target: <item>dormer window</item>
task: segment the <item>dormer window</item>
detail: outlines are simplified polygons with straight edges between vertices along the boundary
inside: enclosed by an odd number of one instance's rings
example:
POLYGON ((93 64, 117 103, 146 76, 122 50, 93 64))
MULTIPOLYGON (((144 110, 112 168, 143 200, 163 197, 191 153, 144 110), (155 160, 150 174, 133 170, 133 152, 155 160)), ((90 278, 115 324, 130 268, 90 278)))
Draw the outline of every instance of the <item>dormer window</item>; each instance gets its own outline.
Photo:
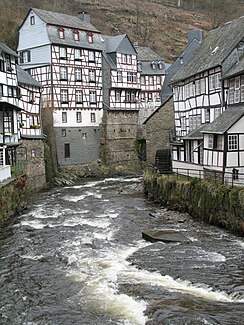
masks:
POLYGON ((33 15, 31 16, 30 17, 30 24, 33 25, 35 24, 35 16, 33 15))
POLYGON ((159 61, 158 63, 158 67, 161 71, 163 68, 163 63, 159 61))
POLYGON ((87 38, 89 43, 93 43, 93 33, 92 32, 88 32, 87 34, 87 38))
POLYGON ((60 39, 64 39, 65 37, 65 29, 63 27, 59 27, 58 30, 59 37, 60 39))
POLYGON ((73 37, 75 41, 79 41, 79 30, 75 29, 77 30, 73 30, 73 37))
POLYGON ((156 69, 156 65, 155 62, 151 62, 151 66, 154 71, 156 69))

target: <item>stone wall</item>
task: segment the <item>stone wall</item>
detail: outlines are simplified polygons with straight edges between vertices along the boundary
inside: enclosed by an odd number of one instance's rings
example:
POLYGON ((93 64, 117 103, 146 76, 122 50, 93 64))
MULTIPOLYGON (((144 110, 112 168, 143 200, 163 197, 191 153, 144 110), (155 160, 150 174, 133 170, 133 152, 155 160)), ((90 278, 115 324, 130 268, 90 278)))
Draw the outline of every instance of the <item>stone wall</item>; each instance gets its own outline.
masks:
POLYGON ((103 123, 102 152, 102 156, 105 162, 109 164, 120 165, 125 165, 138 164, 139 162, 136 150, 135 149, 135 143, 137 135, 137 126, 138 112, 136 111, 108 110, 104 112, 103 123))
POLYGON ((23 208, 25 204, 24 202, 24 198, 26 187, 26 176, 22 176, 16 179, 11 179, 1 183, 0 186, 0 207, 1 205, 0 214, 0 222, 2 222, 6 220, 13 215, 17 213, 23 208))
POLYGON ((195 179, 189 180, 177 180, 175 176, 171 176, 157 175, 152 172, 147 171, 144 175, 144 192, 149 199, 171 209, 178 210, 182 212, 187 212, 194 217, 215 225, 220 226, 240 235, 244 236, 244 188, 236 187, 232 187, 224 185, 219 185, 195 179))
POLYGON ((166 149, 170 148, 170 140, 169 135, 174 126, 174 119, 173 100, 172 96, 163 106, 156 110, 154 114, 146 122, 146 144, 147 160, 147 164, 152 165, 155 163, 155 156, 157 149, 166 149))
POLYGON ((44 141, 41 139, 22 139, 22 145, 17 148, 17 167, 22 168, 22 173, 26 175, 26 186, 27 190, 38 190, 44 188, 46 184, 45 170, 44 147, 44 141))

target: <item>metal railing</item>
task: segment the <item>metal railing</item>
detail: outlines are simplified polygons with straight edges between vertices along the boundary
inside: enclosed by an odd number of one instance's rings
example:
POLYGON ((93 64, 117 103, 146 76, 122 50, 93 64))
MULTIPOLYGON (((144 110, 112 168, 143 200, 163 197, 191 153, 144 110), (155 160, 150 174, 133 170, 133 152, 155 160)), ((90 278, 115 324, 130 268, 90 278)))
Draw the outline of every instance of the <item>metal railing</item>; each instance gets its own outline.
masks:
POLYGON ((223 184, 231 186, 244 186, 244 173, 239 173, 238 169, 233 168, 232 172, 214 170, 206 169, 199 170, 199 169, 174 168, 173 168, 172 172, 176 175, 177 179, 181 176, 187 177, 188 180, 195 178, 199 179, 201 181, 206 181, 211 182, 217 184, 223 184))

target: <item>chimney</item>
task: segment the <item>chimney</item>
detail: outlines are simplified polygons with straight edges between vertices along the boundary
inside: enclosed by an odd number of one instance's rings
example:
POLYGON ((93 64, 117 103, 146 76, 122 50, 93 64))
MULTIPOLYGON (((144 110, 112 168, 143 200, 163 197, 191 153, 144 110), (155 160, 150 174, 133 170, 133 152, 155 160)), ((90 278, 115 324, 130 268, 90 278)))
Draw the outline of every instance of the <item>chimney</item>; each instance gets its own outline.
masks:
POLYGON ((198 40, 196 41, 202 42, 203 40, 203 31, 199 29, 192 29, 194 30, 189 30, 188 33, 188 44, 189 44, 194 40, 198 40))
POLYGON ((78 16, 81 20, 85 22, 90 23, 91 19, 89 14, 86 12, 80 12, 79 11, 78 16))

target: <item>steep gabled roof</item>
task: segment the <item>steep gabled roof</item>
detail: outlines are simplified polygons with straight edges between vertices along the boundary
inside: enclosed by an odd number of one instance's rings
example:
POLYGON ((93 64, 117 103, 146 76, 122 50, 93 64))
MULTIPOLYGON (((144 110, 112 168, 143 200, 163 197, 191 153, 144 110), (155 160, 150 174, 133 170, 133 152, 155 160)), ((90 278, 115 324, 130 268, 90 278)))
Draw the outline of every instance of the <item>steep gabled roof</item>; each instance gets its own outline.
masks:
POLYGON ((137 54, 134 46, 127 35, 125 34, 121 34, 123 35, 109 36, 105 35, 101 37, 103 37, 105 41, 105 51, 108 53, 112 53, 117 52, 127 54, 137 54))
POLYGON ((15 57, 18 57, 17 53, 10 48, 6 45, 4 43, 0 43, 0 51, 3 51, 5 53, 15 57))
POLYGON ((196 74, 210 69, 221 65, 226 58, 242 39, 244 36, 244 16, 232 21, 225 24, 224 26, 214 30, 210 31, 208 35, 202 43, 189 62, 176 74, 172 80, 174 82, 188 78, 196 74))
POLYGON ((196 128, 192 131, 187 134, 187 135, 182 138, 182 139, 187 140, 199 140, 203 139, 203 135, 202 132, 206 127, 207 124, 202 124, 196 128))
POLYGON ((202 132, 205 133, 224 134, 230 128, 243 116, 244 116, 244 107, 243 105, 239 105, 237 106, 233 106, 229 107, 218 117, 211 123, 206 125, 206 126, 202 132))
POLYGON ((162 61, 163 59, 155 52, 151 49, 152 48, 146 47, 136 46, 136 50, 138 55, 138 60, 141 61, 162 61))
POLYGON ((67 27, 72 28, 99 33, 100 33, 91 23, 81 20, 78 16, 74 16, 55 12, 44 10, 43 9, 32 8, 29 12, 32 10, 45 22, 48 24, 53 25, 67 27))
POLYGON ((17 65, 17 76, 18 82, 22 84, 31 85, 37 87, 42 88, 42 85, 37 81, 28 73, 22 69, 22 68, 17 65))

